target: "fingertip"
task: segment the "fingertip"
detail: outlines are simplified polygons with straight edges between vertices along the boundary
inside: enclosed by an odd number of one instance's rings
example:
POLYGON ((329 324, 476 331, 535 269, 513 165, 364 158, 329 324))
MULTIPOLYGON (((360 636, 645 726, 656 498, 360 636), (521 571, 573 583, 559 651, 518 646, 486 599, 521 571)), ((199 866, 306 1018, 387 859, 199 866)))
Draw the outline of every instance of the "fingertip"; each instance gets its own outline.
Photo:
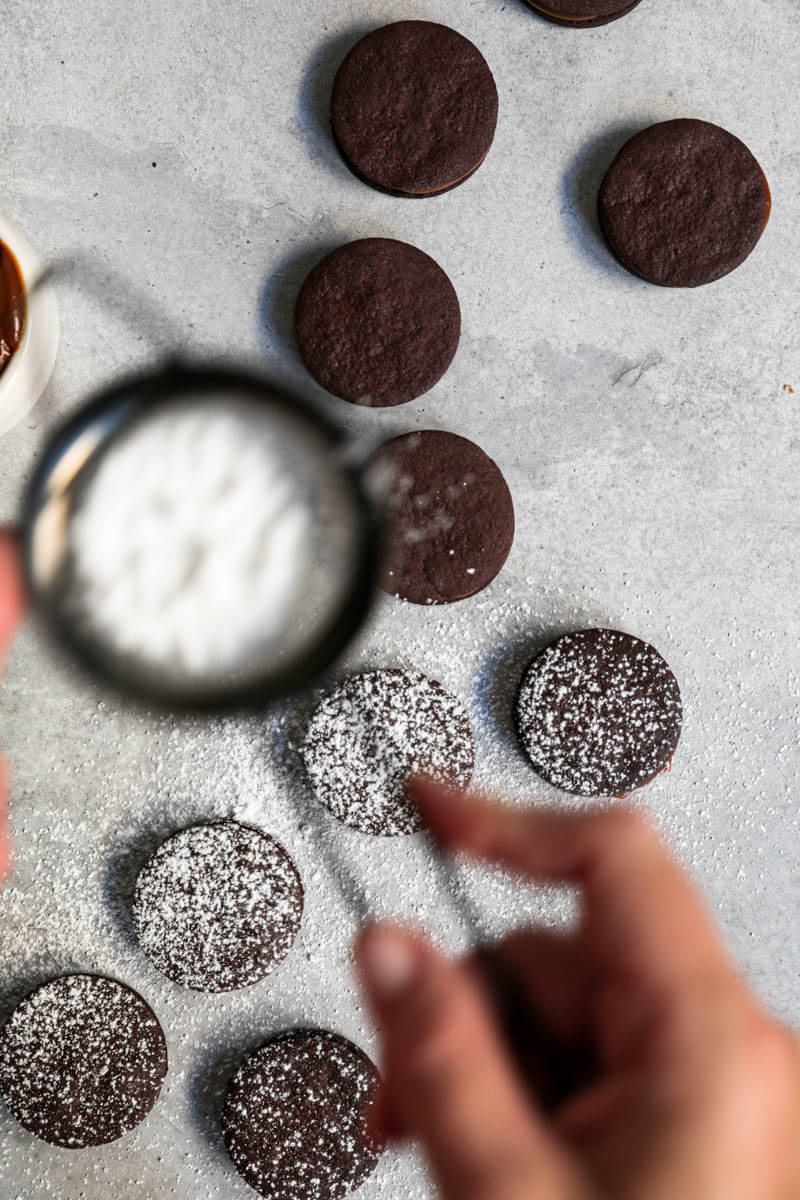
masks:
POLYGON ((378 1014, 387 1091, 374 1116, 378 1131, 391 1138, 412 1135, 420 1141, 444 1195, 464 1197, 477 1176, 488 1183, 481 1195, 526 1195, 520 1185, 538 1161, 546 1157, 546 1148, 539 1142, 534 1111, 509 1061, 481 985, 467 966, 449 960, 417 933, 391 924, 366 928, 358 940, 357 955, 368 994, 372 994, 378 1014))
POLYGON ((362 930, 356 942, 355 955, 362 983, 369 999, 377 1009, 393 1003, 411 990, 419 977, 427 945, 420 935, 392 923, 375 923, 362 930))
POLYGON ((426 827, 441 842, 446 844, 461 841, 467 828, 470 811, 466 792, 455 788, 424 774, 420 774, 412 778, 407 785, 408 796, 417 808, 426 827))
POLYGON ((411 777, 407 782, 406 787, 409 795, 422 809, 431 806, 435 811, 440 803, 445 804, 462 793, 425 773, 421 772, 411 777))
POLYGON ((440 780, 425 770, 419 770, 407 778, 407 786, 414 791, 419 791, 423 792, 429 789, 436 790, 442 789, 449 790, 440 780))

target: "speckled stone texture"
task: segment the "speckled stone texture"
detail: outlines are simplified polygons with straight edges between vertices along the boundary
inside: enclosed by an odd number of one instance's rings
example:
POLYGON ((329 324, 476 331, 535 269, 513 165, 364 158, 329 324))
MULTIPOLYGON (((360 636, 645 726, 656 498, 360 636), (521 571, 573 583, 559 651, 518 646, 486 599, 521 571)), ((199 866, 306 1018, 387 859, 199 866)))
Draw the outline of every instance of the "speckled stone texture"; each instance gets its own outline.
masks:
MULTIPOLYGON (((632 796, 694 873, 746 978, 783 1018, 800 1024, 800 762, 800 649, 796 632, 800 292, 796 0, 719 0, 713 5, 647 0, 614 25, 574 33, 539 20, 518 0, 470 4, 340 0, 335 7, 250 0, 104 2, 101 15, 74 0, 33 0, 4 6, 0 55, 5 120, 0 205, 46 260, 71 247, 121 267, 161 312, 129 329, 83 285, 58 287, 63 336, 52 384, 26 421, 0 440, 0 519, 11 519, 45 433, 114 372, 135 368, 165 343, 164 315, 180 329, 187 352, 255 355, 281 384, 304 391, 371 446, 416 428, 455 429, 501 465, 514 497, 518 526, 509 559, 492 587, 459 605, 412 606, 381 595, 373 619, 336 674, 412 665, 464 700, 476 738, 475 786, 523 803, 565 799, 533 774, 511 728, 514 692, 532 653, 565 631, 596 626, 627 629, 658 648, 680 681, 685 721, 673 767, 632 796), (359 36, 402 15, 450 24, 481 49, 497 80, 501 112, 491 153, 472 179, 435 201, 403 202, 368 188, 349 173, 330 136, 329 105, 334 72, 359 36), (775 197, 774 213, 754 255, 719 283, 690 292, 654 287, 623 270, 605 245, 596 217, 599 183, 621 145, 646 125, 690 115, 732 130, 757 153, 775 197), (409 405, 377 411, 341 402, 316 385, 292 349, 295 295, 313 264, 344 242, 377 235, 417 244, 446 269, 462 303, 462 343, 442 383, 409 405)), ((36 1141, 0 1109, 0 1190, 30 1200, 132 1200, 173 1195, 198 1200, 254 1200, 221 1146, 218 1118, 227 1080, 243 1054, 289 1024, 335 1028, 378 1059, 377 1039, 353 987, 351 939, 363 914, 425 924, 444 948, 464 948, 466 929, 422 838, 378 839, 347 829, 315 801, 294 750, 318 695, 249 720, 183 721, 123 708, 67 673, 30 623, 15 646, 0 686, 0 742, 9 762, 15 865, 0 902, 0 1004, 6 1008, 43 978, 74 969, 110 971, 146 996, 168 1032, 171 1072, 149 1121, 100 1153, 72 1155, 36 1141), (194 821, 231 816, 269 830, 295 860, 308 892, 302 927, 287 967, 233 997, 179 990, 142 956, 129 925, 134 875, 164 837, 194 821)), ((539 918, 560 927, 572 915, 567 897, 473 869, 459 876, 494 933, 539 918)), ((432 1200, 434 1191, 414 1154, 387 1151, 357 1200, 432 1200)))

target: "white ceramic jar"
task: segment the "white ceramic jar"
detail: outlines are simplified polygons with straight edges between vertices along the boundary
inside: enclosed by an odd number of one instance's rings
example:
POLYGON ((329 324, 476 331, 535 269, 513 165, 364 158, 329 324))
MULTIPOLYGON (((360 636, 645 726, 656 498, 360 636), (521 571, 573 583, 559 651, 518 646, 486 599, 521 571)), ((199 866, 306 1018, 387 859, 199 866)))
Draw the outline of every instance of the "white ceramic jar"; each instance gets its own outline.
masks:
POLYGON ((0 374, 0 435, 8 431, 28 414, 40 397, 51 375, 57 352, 59 336, 59 321, 53 288, 46 282, 33 289, 43 270, 41 263, 22 232, 11 222, 0 214, 0 239, 9 249, 17 262, 26 292, 27 312, 22 337, 12 357, 0 374))

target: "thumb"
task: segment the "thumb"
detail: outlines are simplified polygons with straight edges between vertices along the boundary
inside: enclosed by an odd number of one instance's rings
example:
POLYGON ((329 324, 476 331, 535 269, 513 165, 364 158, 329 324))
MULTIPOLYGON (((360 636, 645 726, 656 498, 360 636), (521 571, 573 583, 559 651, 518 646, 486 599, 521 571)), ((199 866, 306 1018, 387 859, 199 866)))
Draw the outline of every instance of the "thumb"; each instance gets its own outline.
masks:
POLYGON ((402 1127, 419 1139, 444 1200, 571 1200, 583 1194, 576 1172, 540 1119, 506 1055, 500 1033, 495 1029, 480 985, 467 966, 448 962, 418 935, 387 925, 369 927, 358 941, 357 958, 366 994, 381 1029, 386 1096, 402 1127))

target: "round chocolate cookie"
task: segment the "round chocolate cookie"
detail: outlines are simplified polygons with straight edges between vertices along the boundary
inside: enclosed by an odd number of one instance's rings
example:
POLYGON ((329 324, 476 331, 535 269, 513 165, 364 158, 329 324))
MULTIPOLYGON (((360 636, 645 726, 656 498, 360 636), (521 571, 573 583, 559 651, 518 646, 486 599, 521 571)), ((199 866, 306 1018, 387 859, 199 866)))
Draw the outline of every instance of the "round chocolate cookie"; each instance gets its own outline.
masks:
POLYGON ((355 1190, 372 1173, 382 1149, 369 1133, 367 1119, 379 1086, 379 1074, 367 1055, 347 1039, 326 1031, 300 1030, 278 1036, 244 1060, 229 1085, 222 1117, 223 1138, 233 1163, 246 1182, 268 1200, 337 1200, 355 1190))
POLYGON ((474 442, 453 433, 427 430, 396 437, 383 445, 375 457, 376 468, 388 487, 391 524, 387 562, 382 581, 385 591, 416 604, 443 604, 469 597, 486 587, 502 569, 513 543, 515 524, 514 509, 510 491, 498 466, 474 442))
POLYGON ((103 1145, 134 1129, 151 1112, 167 1071, 167 1049, 162 1029, 152 1010, 136 992, 110 979, 85 973, 55 978, 32 993, 18 1005, 0 1035, 0 1092, 10 1112, 28 1131, 56 1146, 75 1149, 103 1145))
POLYGON ((536 0, 525 0, 529 7, 539 15, 556 24, 578 28, 589 28, 601 26, 616 20, 630 13, 641 0, 582 0, 545 0, 541 3, 536 0))
POLYGON ((338 71, 332 91, 331 118, 336 143, 348 164, 363 181, 396 195, 420 198, 452 189, 475 172, 490 149, 497 121, 498 97, 492 73, 480 52, 470 41, 448 27, 431 22, 409 20, 387 25, 364 36, 350 51, 338 71))
POLYGON ((713 282, 737 268, 753 250, 768 221, 771 204, 769 188, 762 169, 748 148, 736 137, 714 124, 694 119, 678 119, 656 124, 638 133, 622 147, 605 175, 599 194, 599 216, 610 248, 625 268, 651 283, 669 287, 694 287, 713 282))
POLYGON ((318 799, 346 824, 365 833, 384 835, 408 834, 423 828, 418 812, 406 796, 406 783, 412 776, 423 772, 458 787, 467 787, 474 767, 474 743, 468 716, 461 703, 436 682, 418 672, 384 669, 351 677, 323 700, 311 720, 303 750, 307 772, 318 799))
POLYGON ((433 259, 409 244, 390 239, 370 238, 349 243, 333 251, 312 270, 299 292, 295 310, 295 332, 299 353, 310 373, 326 390, 348 401, 371 407, 395 406, 413 400, 433 387, 446 371, 456 351, 460 336, 460 310, 456 293, 448 277, 433 259))
POLYGON ((581 796, 622 796, 648 782, 668 765, 676 749, 682 726, 682 705, 677 681, 662 657, 652 646, 627 634, 607 629, 590 629, 561 636, 533 659, 522 680, 516 702, 515 719, 519 738, 535 770, 553 786, 581 796))
POLYGON ((223 992, 256 984, 284 960, 295 940, 303 910, 303 887, 294 864, 280 844, 264 832, 230 819, 186 828, 164 841, 140 873, 136 885, 133 909, 134 924, 141 947, 154 964, 176 983, 202 991, 223 992))

